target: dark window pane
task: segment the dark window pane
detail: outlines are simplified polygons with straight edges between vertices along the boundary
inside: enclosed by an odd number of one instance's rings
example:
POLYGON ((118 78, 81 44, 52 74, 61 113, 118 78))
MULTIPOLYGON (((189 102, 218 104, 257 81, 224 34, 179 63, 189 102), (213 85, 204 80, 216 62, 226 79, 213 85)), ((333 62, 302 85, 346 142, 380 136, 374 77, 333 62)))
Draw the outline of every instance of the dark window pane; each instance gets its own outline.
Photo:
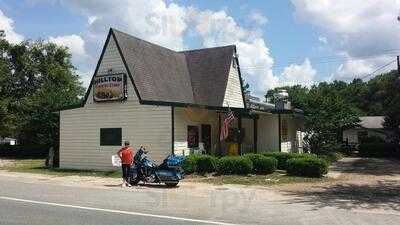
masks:
POLYGON ((100 145, 103 146, 121 146, 122 144, 122 128, 100 128, 100 145))
POLYGON ((195 148, 199 147, 199 127, 195 126, 188 126, 187 129, 187 138, 188 148, 195 148))

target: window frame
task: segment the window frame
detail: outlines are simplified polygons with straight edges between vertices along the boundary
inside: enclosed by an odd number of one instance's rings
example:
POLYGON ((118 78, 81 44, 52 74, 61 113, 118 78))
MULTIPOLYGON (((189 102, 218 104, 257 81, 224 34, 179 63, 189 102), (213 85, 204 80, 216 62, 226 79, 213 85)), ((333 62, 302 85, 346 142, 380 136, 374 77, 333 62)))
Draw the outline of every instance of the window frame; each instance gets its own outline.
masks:
POLYGON ((121 146, 122 144, 122 128, 120 127, 113 127, 111 128, 100 128, 100 133, 99 142, 100 146, 121 146), (104 140, 104 135, 115 134, 116 132, 117 137, 108 140, 104 140), (118 139, 120 140, 117 140, 118 139))

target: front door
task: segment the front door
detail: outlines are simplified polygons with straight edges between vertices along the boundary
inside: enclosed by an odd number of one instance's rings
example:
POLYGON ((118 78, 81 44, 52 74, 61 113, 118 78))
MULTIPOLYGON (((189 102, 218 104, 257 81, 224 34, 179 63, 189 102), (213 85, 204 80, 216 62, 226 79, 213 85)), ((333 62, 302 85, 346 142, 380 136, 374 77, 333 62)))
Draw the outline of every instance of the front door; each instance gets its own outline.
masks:
POLYGON ((204 149, 205 149, 207 154, 210 154, 211 152, 211 125, 207 124, 202 124, 201 127, 201 142, 205 143, 204 144, 204 149))

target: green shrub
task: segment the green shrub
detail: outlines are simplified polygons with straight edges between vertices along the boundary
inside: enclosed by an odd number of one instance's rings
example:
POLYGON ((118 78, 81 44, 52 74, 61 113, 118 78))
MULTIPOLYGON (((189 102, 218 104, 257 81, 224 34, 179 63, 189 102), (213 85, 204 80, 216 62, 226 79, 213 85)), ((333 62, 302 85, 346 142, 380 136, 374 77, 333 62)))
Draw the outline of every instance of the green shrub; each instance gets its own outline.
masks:
POLYGON ((316 158, 318 157, 314 154, 301 154, 295 153, 277 152, 267 152, 262 155, 269 157, 273 157, 278 160, 278 164, 277 168, 282 170, 286 170, 287 166, 287 162, 289 159, 296 158, 316 158))
POLYGON ((50 146, 42 145, 28 144, 26 145, 0 145, 0 157, 8 158, 21 159, 39 159, 46 158, 48 155, 49 150, 50 146))
POLYGON ((217 163, 217 170, 219 174, 232 174, 245 175, 251 173, 251 172, 253 168, 253 164, 251 160, 247 157, 241 156, 227 156, 220 158, 217 163))
POLYGON ((288 160, 287 165, 287 174, 290 175, 300 176, 311 177, 321 177, 328 172, 328 164, 325 160, 317 158, 310 157, 307 157, 303 158, 293 158, 288 160))
POLYGON ((329 163, 329 164, 337 161, 343 158, 344 157, 343 153, 337 152, 327 152, 323 153, 319 155, 318 154, 318 158, 319 158, 323 159, 329 163))
POLYGON ((195 172, 197 164, 197 160, 199 159, 199 155, 195 154, 194 154, 187 156, 184 161, 182 167, 186 174, 191 174, 195 172))
POLYGON ((202 174, 214 172, 216 171, 216 158, 212 156, 208 155, 201 155, 197 160, 197 162, 195 170, 198 174, 202 174))
POLYGON ((256 174, 268 174, 272 173, 276 170, 278 162, 275 158, 271 157, 267 157, 263 155, 259 154, 245 154, 244 157, 246 157, 250 159, 252 161, 253 165, 253 172, 256 174))
POLYGON ((187 156, 184 161, 182 167, 186 174, 191 174, 195 172, 201 174, 213 172, 217 171, 216 170, 216 158, 212 156, 206 155, 192 154, 188 156, 187 156))
POLYGON ((398 146, 394 144, 386 143, 363 143, 359 145, 359 152, 360 156, 365 157, 398 157, 400 156, 398 146))

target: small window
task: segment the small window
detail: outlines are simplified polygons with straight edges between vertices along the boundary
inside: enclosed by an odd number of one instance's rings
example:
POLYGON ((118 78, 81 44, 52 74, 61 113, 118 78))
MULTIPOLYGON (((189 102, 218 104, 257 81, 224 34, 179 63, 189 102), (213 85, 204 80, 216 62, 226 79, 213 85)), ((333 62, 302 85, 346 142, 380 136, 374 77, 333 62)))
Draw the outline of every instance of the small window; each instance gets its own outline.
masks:
POLYGON ((199 127, 197 126, 188 126, 187 129, 187 140, 188 148, 195 148, 199 147, 199 127))
POLYGON ((122 128, 100 128, 100 145, 103 146, 121 146, 122 144, 122 128))

